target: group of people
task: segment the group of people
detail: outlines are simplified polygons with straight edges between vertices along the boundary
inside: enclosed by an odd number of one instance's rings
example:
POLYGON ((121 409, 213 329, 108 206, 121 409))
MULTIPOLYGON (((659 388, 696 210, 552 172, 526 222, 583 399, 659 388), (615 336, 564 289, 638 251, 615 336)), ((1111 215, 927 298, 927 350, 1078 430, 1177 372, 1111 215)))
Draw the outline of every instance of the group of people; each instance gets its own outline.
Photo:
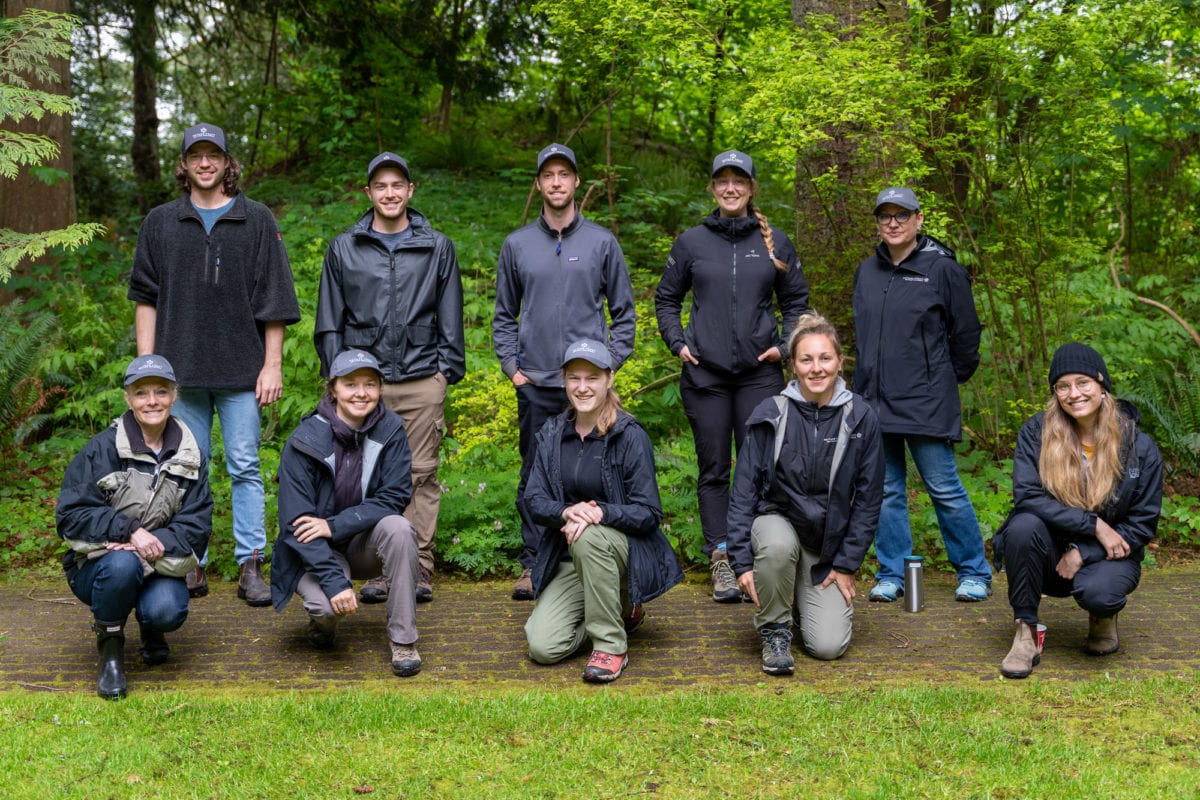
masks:
MULTIPOLYGON (((270 211, 238 190, 240 169, 219 127, 202 123, 185 132, 176 174, 182 196, 150 212, 141 228, 130 285, 138 353, 124 376, 127 412, 89 442, 65 473, 56 522, 70 549, 63 562, 71 590, 92 609, 99 656, 97 691, 106 699, 125 696, 124 627, 135 609, 145 665, 169 658, 165 634, 184 624, 190 597, 202 596, 213 505, 207 478, 214 411, 219 416, 231 486, 239 598, 281 610, 298 594, 308 619, 307 640, 318 650, 335 646, 338 621, 364 602, 386 602, 392 672, 405 678, 420 671, 415 603, 431 601, 439 491, 437 474, 447 389, 465 374, 461 281, 453 243, 409 205, 416 188, 406 159, 386 151, 368 163, 365 190, 372 208, 329 244, 322 270, 313 336, 327 392, 288 438, 279 463, 278 535, 266 584, 259 411, 281 397, 283 330, 301 318, 282 237, 270 211)), ((845 358, 837 330, 808 306, 808 289, 793 243, 756 207, 757 172, 749 155, 732 149, 714 158, 708 187, 717 209, 675 241, 654 298, 660 335, 681 362, 680 393, 696 444, 700 517, 715 602, 753 602, 766 674, 791 674, 793 628, 811 657, 836 660, 850 644, 857 575, 873 543, 879 567, 869 600, 889 603, 903 595, 902 559, 910 553, 905 446, 934 504, 961 602, 989 597, 992 577, 975 513, 955 467, 953 444, 962 437, 958 388, 978 367, 980 330, 967 274, 950 249, 922 231, 920 203, 908 187, 886 188, 875 200, 879 248, 857 268, 853 298, 857 351, 852 392, 841 374, 845 358)), ((574 198, 581 181, 574 151, 556 142, 538 153, 534 183, 542 199, 541 215, 506 238, 498 260, 492 342, 516 393, 521 467, 516 497, 524 541, 513 599, 536 601, 525 627, 531 660, 550 664, 590 650, 582 679, 609 683, 628 667, 628 636, 644 619, 643 605, 683 580, 679 562, 663 532, 652 442, 613 389, 614 376, 632 352, 637 318, 628 270, 615 236, 582 216, 574 198)), ((1101 656, 1118 648, 1116 617, 1139 580, 1143 547, 1154 535, 1161 494, 1161 460, 1130 406, 1115 399, 1104 359, 1088 346, 1071 342, 1053 356, 1047 408, 1021 429, 1014 466, 1014 512, 994 539, 995 556, 1006 560, 1017 635, 1000 671, 1025 678, 1040 658, 1035 629, 1041 595, 1072 595, 1091 615, 1086 649, 1101 656)))

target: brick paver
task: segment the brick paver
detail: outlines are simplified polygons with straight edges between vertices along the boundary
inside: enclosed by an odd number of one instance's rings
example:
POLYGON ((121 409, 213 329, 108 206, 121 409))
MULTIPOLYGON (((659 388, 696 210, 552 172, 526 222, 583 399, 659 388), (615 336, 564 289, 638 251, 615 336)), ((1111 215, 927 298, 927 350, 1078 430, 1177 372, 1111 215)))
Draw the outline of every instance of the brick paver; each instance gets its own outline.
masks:
MULTIPOLYGON (((878 682, 999 680, 998 666, 1011 640, 1011 620, 1003 575, 996 578, 996 596, 981 604, 958 603, 953 600, 953 577, 945 574, 928 574, 926 611, 906 614, 901 604, 868 603, 869 581, 860 581, 851 648, 840 661, 825 663, 797 654, 797 673, 789 679, 762 675, 751 605, 717 605, 708 598, 706 572, 647 605, 648 620, 630 641, 630 667, 617 686, 746 685, 766 681, 798 681, 830 687, 878 682)), ((212 582, 210 596, 192 602, 190 618, 179 632, 168 635, 173 655, 165 665, 147 669, 137 657, 136 625, 131 619, 127 658, 131 688, 218 687, 250 682, 257 688, 301 689, 400 679, 391 677, 382 606, 364 606, 340 625, 338 645, 330 652, 313 652, 304 639, 304 614, 296 600, 281 615, 268 608, 250 608, 236 598, 234 583, 212 582)), ((511 601, 509 581, 473 582, 438 578, 434 602, 418 606, 419 648, 426 664, 420 675, 407 681, 459 685, 578 686, 584 656, 550 667, 534 665, 525 654, 523 624, 533 604, 511 601)), ((1121 618, 1121 652, 1099 660, 1082 652, 1088 617, 1069 599, 1047 599, 1041 610, 1049 634, 1042 662, 1033 675, 1039 679, 1077 680, 1110 673, 1146 675, 1200 670, 1200 563, 1149 570, 1121 618)), ((42 580, 0 585, 0 689, 93 691, 95 651, 88 610, 73 598, 63 581, 42 580)))

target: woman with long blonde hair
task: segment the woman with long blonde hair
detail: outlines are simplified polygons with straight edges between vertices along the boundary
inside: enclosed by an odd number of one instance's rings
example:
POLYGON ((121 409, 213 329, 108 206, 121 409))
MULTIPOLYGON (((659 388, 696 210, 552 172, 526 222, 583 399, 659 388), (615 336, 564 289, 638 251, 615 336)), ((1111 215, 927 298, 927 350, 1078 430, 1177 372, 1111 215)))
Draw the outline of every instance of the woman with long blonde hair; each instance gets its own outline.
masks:
POLYGON ((1014 510, 992 541, 997 560, 1007 562, 1010 603, 1014 611, 1016 629, 1013 644, 1000 669, 1005 678, 1026 678, 1042 656, 1035 637, 1041 596, 1071 597, 1090 614, 1085 650, 1098 657, 1115 653, 1119 647, 1117 616, 1138 584, 1145 545, 1155 536, 1161 506, 1162 461, 1154 442, 1137 428, 1138 412, 1131 404, 1112 397, 1111 377, 1102 356, 1088 345, 1072 342, 1059 347, 1052 360, 1049 375, 1050 396, 1045 410, 1026 422, 1019 433, 1013 468, 1014 510))

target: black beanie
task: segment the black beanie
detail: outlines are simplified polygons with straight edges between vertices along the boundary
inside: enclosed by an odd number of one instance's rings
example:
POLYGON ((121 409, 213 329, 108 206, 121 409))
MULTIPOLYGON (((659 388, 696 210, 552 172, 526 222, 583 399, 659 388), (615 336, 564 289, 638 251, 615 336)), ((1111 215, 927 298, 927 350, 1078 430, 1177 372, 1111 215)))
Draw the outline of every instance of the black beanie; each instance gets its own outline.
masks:
POLYGON ((1112 386, 1106 365, 1100 354, 1090 346, 1077 342, 1071 342, 1058 347, 1052 359, 1049 372, 1049 384, 1052 389, 1060 377, 1067 374, 1081 374, 1097 380, 1105 390, 1112 392, 1112 386))

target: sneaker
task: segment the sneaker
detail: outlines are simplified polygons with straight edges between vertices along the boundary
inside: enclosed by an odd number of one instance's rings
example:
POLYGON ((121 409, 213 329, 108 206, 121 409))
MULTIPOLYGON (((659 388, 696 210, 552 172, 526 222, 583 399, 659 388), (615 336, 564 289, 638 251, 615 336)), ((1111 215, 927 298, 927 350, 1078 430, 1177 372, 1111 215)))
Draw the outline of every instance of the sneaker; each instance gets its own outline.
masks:
POLYGON ((723 603, 742 603, 742 592, 724 551, 714 551, 711 557, 710 567, 712 586, 712 595, 714 602, 723 603))
POLYGON ((981 580, 973 578, 966 578, 959 581, 955 596, 956 600, 964 602, 978 602, 986 600, 992 593, 991 587, 985 582, 981 580))
POLYGON ((882 579, 871 590, 869 594, 869 601, 878 602, 894 602, 905 593, 900 583, 887 579, 882 579))
POLYGON ((389 586, 387 580, 381 576, 369 579, 365 582, 359 592, 359 600, 365 604, 376 604, 386 602, 388 598, 389 590, 389 586))
POLYGON ((424 567, 418 567, 418 580, 415 592, 415 598, 418 603, 430 602, 433 598, 432 586, 431 585, 432 572, 424 567))
POLYGON ((790 652, 792 636, 790 628, 786 624, 777 626, 764 625, 759 631, 762 639, 762 672, 773 675, 791 675, 794 670, 794 660, 790 652))
POLYGON ((240 569, 237 594, 239 598, 245 600, 247 604, 253 607, 268 606, 271 602, 271 592, 262 575, 262 561, 260 552, 256 548, 250 558, 243 562, 240 569))
POLYGON ((410 677, 417 674, 421 670, 422 662, 415 644, 405 645, 392 642, 391 646, 392 656, 392 668, 395 675, 401 677, 410 677))
POLYGON ((526 601, 534 599, 534 593, 530 568, 524 568, 520 577, 515 583, 511 595, 512 599, 526 601))
POLYGON ((641 604, 633 605, 628 615, 624 616, 622 620, 626 634, 631 634, 639 628, 643 623, 645 619, 645 613, 641 604))
POLYGON ((193 570, 188 572, 185 579, 188 592, 190 598, 198 598, 206 596, 209 590, 205 568, 199 565, 193 570))
POLYGON ((586 682, 601 683, 612 682, 619 678, 628 662, 627 654, 610 654, 597 650, 593 650, 581 678, 586 682))

